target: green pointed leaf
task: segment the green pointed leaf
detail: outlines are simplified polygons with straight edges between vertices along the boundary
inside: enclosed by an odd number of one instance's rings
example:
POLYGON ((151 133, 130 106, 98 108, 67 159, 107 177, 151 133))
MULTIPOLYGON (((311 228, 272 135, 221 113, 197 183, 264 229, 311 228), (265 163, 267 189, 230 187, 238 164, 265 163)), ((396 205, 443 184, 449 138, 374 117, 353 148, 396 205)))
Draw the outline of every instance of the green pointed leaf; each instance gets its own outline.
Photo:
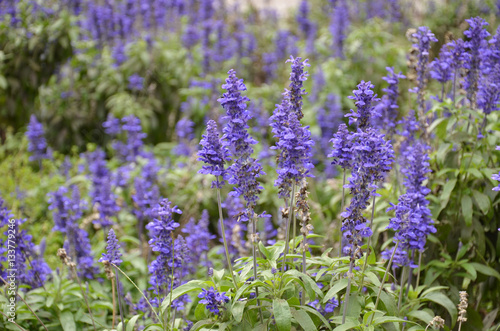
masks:
POLYGON ((471 262, 470 265, 472 265, 476 270, 477 271, 485 275, 495 277, 500 280, 500 273, 494 269, 486 265, 474 262, 471 262))
POLYGON ((210 319, 207 319, 199 321, 198 322, 194 324, 190 330, 192 331, 196 331, 203 327, 204 326, 209 325, 215 323, 210 319))
POLYGON ((457 309, 455 305, 447 296, 442 293, 436 292, 432 292, 427 294, 423 297, 424 300, 428 300, 440 305, 446 309, 450 315, 451 317, 452 322, 452 326, 454 326, 457 319, 457 309))
POLYGON ((126 326, 126 331, 134 331, 135 329, 135 325, 137 321, 141 315, 135 315, 129 320, 126 326))
POLYGON ((244 309, 247 302, 247 300, 242 300, 244 301, 237 301, 232 305, 231 312, 236 322, 239 323, 242 321, 244 309))
POLYGON ((488 213, 491 203, 490 198, 486 195, 476 190, 472 190, 473 196, 475 201, 482 213, 486 215, 488 213))
POLYGON ((187 293, 192 291, 199 290, 204 287, 205 283, 205 282, 198 280, 192 280, 185 284, 181 285, 173 290, 173 292, 167 296, 166 301, 165 299, 161 306, 161 311, 164 312, 169 306, 171 302, 172 302, 179 297, 187 293))
POLYGON ((266 248, 262 242, 263 241, 259 241, 258 246, 259 246, 259 250, 263 253, 267 260, 271 260, 272 255, 268 249, 266 248))
POLYGON ((465 222, 467 226, 471 226, 472 225, 473 211, 473 204, 472 200, 470 196, 467 195, 462 197, 461 202, 462 213, 464 217, 465 222))
POLYGON ((425 324, 429 324, 430 322, 434 317, 434 316, 424 310, 415 310, 407 313, 407 316, 412 318, 417 319, 425 323, 425 324))
POLYGON ((474 267, 474 266, 469 263, 465 263, 461 265, 468 273, 470 275, 470 279, 474 281, 477 277, 477 273, 475 268, 474 267))
POLYGON ((304 330, 305 331, 315 331, 318 329, 317 328, 308 313, 302 310, 291 309, 291 313, 294 318, 304 330))
POLYGON ((71 311, 66 310, 66 311, 61 312, 59 319, 62 327, 64 331, 76 331, 76 326, 75 322, 74 317, 71 311))
POLYGON ((326 294, 323 299, 323 303, 325 303, 329 301, 331 299, 340 291, 347 287, 348 280, 347 278, 343 278, 332 287, 326 294))
POLYGON ((291 331, 291 312, 289 307, 288 302, 282 299, 274 299, 272 304, 274 317, 276 322, 277 329, 280 331, 291 331))
POLYGON ((330 324, 326 318, 320 313, 315 309, 309 306, 292 306, 292 307, 300 309, 310 313, 310 314, 314 315, 319 318, 328 329, 331 330, 331 328, 330 324))

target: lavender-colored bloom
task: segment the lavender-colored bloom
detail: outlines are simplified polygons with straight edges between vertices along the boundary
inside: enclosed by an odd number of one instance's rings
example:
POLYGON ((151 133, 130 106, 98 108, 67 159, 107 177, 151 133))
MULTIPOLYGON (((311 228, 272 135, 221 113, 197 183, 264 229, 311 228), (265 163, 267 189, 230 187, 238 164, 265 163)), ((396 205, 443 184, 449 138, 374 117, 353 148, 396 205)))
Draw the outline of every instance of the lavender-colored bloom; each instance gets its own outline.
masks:
MULTIPOLYGON (((153 212, 154 218, 145 228, 149 230, 150 236, 149 244, 154 252, 160 253, 151 263, 149 267, 149 271, 151 275, 150 282, 157 297, 156 299, 164 297, 168 291, 171 281, 170 279, 171 271, 174 266, 174 248, 172 236, 173 231, 180 225, 173 219, 174 215, 183 213, 175 206, 171 207, 171 202, 167 199, 163 199, 156 207, 153 212)), ((159 304, 159 300, 155 300, 155 304, 159 304)))
POLYGON ((490 35, 485 27, 489 25, 482 17, 476 17, 465 20, 470 26, 468 30, 464 31, 464 35, 469 39, 464 44, 467 51, 467 58, 465 62, 465 67, 468 71, 465 78, 464 87, 467 92, 467 98, 471 103, 472 107, 475 108, 477 101, 477 93, 480 75, 481 58, 481 54, 482 49, 487 47, 487 43, 486 38, 490 35))
MULTIPOLYGON (((246 223, 240 222, 240 218, 245 212, 245 207, 241 200, 241 198, 229 195, 222 203, 222 208, 226 210, 227 218, 224 220, 226 236, 228 240, 228 250, 233 258, 243 255, 246 251, 246 233, 247 227, 246 223)), ((222 236, 220 233, 220 240, 222 240, 222 236)))
POLYGON ((193 48, 199 41, 200 39, 200 34, 198 28, 199 27, 193 23, 190 19, 182 36, 182 42, 185 47, 189 49, 193 48))
MULTIPOLYGON (((323 72, 323 71, 320 67, 319 70, 314 74, 313 79, 313 87, 311 95, 310 94, 309 99, 311 103, 315 103, 317 101, 320 94, 326 84, 325 79, 323 72)), ((328 97, 332 96, 330 93, 328 97)))
POLYGON ((439 57, 432 61, 429 65, 431 78, 432 78, 443 84, 452 79, 452 72, 450 69, 452 65, 451 62, 451 55, 449 51, 446 46, 442 46, 439 57))
POLYGON ((219 315, 221 311, 220 310, 224 308, 224 305, 230 301, 230 298, 225 295, 225 292, 219 293, 213 286, 207 290, 202 288, 202 292, 197 297, 203 299, 198 302, 202 304, 205 304, 207 309, 214 314, 219 315))
POLYGON ((335 133, 330 141, 333 145, 332 153, 327 156, 334 158, 331 164, 340 166, 344 171, 351 168, 353 159, 352 149, 352 145, 351 136, 345 124, 340 124, 337 133, 335 133))
POLYGON ((120 120, 121 119, 115 118, 113 114, 109 114, 106 121, 104 122, 103 123, 104 130, 106 134, 113 136, 115 136, 121 133, 122 131, 120 120))
POLYGON ((210 119, 207 123, 207 131, 206 135, 203 135, 200 144, 202 148, 198 153, 198 160, 205 163, 199 173, 204 174, 210 174, 215 176, 216 178, 212 183, 212 188, 221 188, 229 178, 229 174, 224 167, 226 161, 229 160, 229 152, 226 147, 220 140, 216 122, 210 119))
POLYGON ((321 130, 321 135, 318 139, 317 149, 319 150, 319 154, 324 162, 325 166, 325 175, 330 178, 335 175, 335 168, 332 166, 330 161, 324 158, 328 156, 328 152, 330 149, 330 142, 335 133, 335 131, 342 122, 343 114, 338 96, 329 93, 323 107, 319 108, 317 114, 317 122, 321 130))
POLYGON ((207 257, 210 241, 217 237, 209 232, 209 215, 207 210, 203 210, 200 220, 197 223, 193 217, 184 227, 182 231, 186 236, 185 240, 188 247, 190 247, 191 262, 189 266, 191 272, 195 273, 199 266, 209 267, 210 262, 207 257))
POLYGON ((246 87, 241 79, 237 78, 234 70, 229 70, 229 76, 221 87, 227 90, 218 100, 225 110, 227 115, 223 118, 228 121, 223 130, 223 146, 227 147, 234 162, 228 170, 230 177, 228 183, 235 185, 234 189, 231 193, 237 196, 242 195, 247 203, 247 219, 253 218, 253 209, 258 199, 259 194, 263 188, 256 179, 264 174, 260 163, 252 157, 253 151, 252 145, 258 142, 250 136, 248 132, 249 127, 247 123, 250 118, 250 114, 246 107, 246 103, 249 99, 241 95, 241 91, 245 91, 246 87))
POLYGON ((366 131, 359 130, 349 136, 352 143, 351 152, 353 155, 351 176, 348 184, 344 187, 349 188, 353 197, 350 204, 342 214, 343 220, 341 229, 348 245, 344 248, 344 253, 349 256, 353 260, 362 256, 361 249, 364 237, 370 237, 372 232, 367 223, 367 219, 363 216, 363 212, 367 207, 371 196, 377 196, 377 183, 382 180, 387 172, 390 171, 394 156, 394 154, 391 143, 386 141, 383 134, 379 134, 377 130, 372 128, 367 128, 366 131))
POLYGON ((178 143, 173 150, 174 153, 179 156, 190 156, 192 152, 191 149, 190 143, 193 138, 193 130, 194 122, 193 122, 187 118, 182 118, 177 122, 176 127, 176 132, 178 139, 178 143))
POLYGON ((105 158, 105 153, 100 149, 98 149, 88 155, 88 164, 91 175, 92 184, 92 188, 89 195, 92 199, 93 204, 96 206, 99 213, 99 218, 93 221, 104 227, 107 227, 113 224, 109 217, 116 215, 116 214, 120 209, 116 202, 116 197, 112 190, 111 183, 111 176, 105 158))
POLYGON ((477 95, 477 104, 479 108, 483 110, 484 114, 487 115, 494 111, 500 110, 500 63, 498 63, 488 69, 490 70, 488 74, 483 74, 480 80, 479 85, 479 89, 477 95))
POLYGON ((418 53, 418 61, 416 69, 417 73, 417 87, 410 89, 410 92, 417 93, 417 101, 419 108, 423 113, 424 107, 424 92, 426 84, 428 72, 429 53, 431 46, 431 42, 436 42, 438 41, 435 36, 428 27, 422 26, 417 29, 417 32, 411 36, 416 39, 416 43, 412 46, 417 49, 418 53))
POLYGON ((108 233, 106 251, 99 260, 99 262, 107 261, 118 266, 120 265, 122 261, 121 258, 122 254, 120 250, 120 247, 118 239, 116 237, 115 233, 113 229, 110 229, 108 233))
POLYGON ((384 130, 390 134, 392 134, 396 125, 396 120, 398 116, 398 103, 399 91, 398 87, 400 79, 404 79, 406 78, 401 72, 396 74, 393 67, 385 67, 389 74, 383 78, 389 85, 388 87, 383 89, 384 95, 378 104, 374 107, 373 118, 377 128, 384 130))
POLYGON ((325 304, 323 306, 319 299, 310 302, 306 305, 313 307, 314 308, 324 316, 325 316, 334 312, 335 308, 336 308, 340 305, 337 299, 335 297, 331 299, 325 304))
POLYGON ((50 158, 50 153, 47 149, 47 144, 44 135, 44 130, 43 126, 37 119, 35 115, 31 115, 29 124, 27 128, 26 135, 29 141, 28 147, 28 151, 32 153, 29 158, 30 161, 35 161, 50 158))
POLYGON ((131 90, 135 91, 139 91, 143 89, 144 79, 144 78, 137 74, 134 74, 128 77, 128 88, 131 90))
POLYGON ((143 155, 143 139, 145 139, 147 135, 142 131, 141 123, 140 119, 133 115, 129 115, 122 119, 122 129, 127 135, 127 142, 125 146, 122 146, 121 155, 126 161, 131 162, 135 160, 137 156, 143 155))
POLYGON ((349 117, 349 125, 356 123, 359 129, 364 130, 371 126, 370 120, 372 116, 376 115, 374 108, 374 103, 380 100, 377 96, 372 90, 375 86, 369 82, 362 81, 358 86, 358 90, 353 91, 354 96, 350 96, 347 98, 355 100, 356 111, 351 108, 351 113, 345 115, 345 117, 349 117))
POLYGON ((53 230, 63 233, 65 237, 64 247, 68 253, 76 263, 79 276, 89 279, 93 279, 98 270, 94 264, 94 260, 91 254, 91 247, 87 232, 83 229, 79 227, 78 222, 83 216, 83 212, 87 206, 84 200, 81 201, 79 189, 75 186, 72 187, 71 196, 68 196, 69 193, 67 188, 63 186, 56 191, 49 194, 49 210, 53 210, 53 217, 55 225, 53 230))
POLYGON ((347 32, 350 23, 349 18, 349 13, 346 0, 339 0, 334 7, 331 18, 329 29, 332 36, 332 47, 335 56, 340 58, 344 58, 344 44, 347 36, 347 32))
POLYGON ((286 92, 288 97, 291 110, 297 114, 298 120, 302 119, 303 115, 302 110, 302 95, 307 94, 303 88, 303 82, 307 80, 308 75, 307 70, 305 73, 304 68, 307 66, 311 66, 307 63, 308 59, 301 61, 300 57, 295 58, 291 56, 286 62, 292 62, 291 66, 290 81, 289 90, 286 92))
POLYGON ((264 226, 265 240, 268 245, 273 245, 276 243, 276 239, 278 232, 279 231, 275 228, 271 217, 266 217, 264 220, 264 226))

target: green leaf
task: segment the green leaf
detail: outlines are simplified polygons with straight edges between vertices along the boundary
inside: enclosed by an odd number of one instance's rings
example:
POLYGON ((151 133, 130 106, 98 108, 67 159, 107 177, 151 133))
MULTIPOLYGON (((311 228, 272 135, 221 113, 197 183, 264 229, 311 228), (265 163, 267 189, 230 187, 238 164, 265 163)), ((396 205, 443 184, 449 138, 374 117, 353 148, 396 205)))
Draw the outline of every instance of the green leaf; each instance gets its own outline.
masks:
POLYGON ((203 327, 204 326, 208 325, 213 324, 213 321, 210 319, 207 319, 199 321, 192 326, 191 331, 196 331, 203 327))
POLYGON ((135 315, 129 320, 126 327, 126 331, 134 331, 135 327, 135 325, 138 319, 141 315, 135 315))
POLYGON ((332 287, 326 294, 323 299, 323 303, 325 303, 329 301, 331 299, 340 291, 347 287, 348 280, 347 278, 343 278, 332 287))
POLYGON ((409 317, 411 317, 419 320, 427 324, 432 320, 434 316, 433 316, 426 311, 424 310, 415 310, 408 312, 406 315, 409 317))
POLYGON ((476 203, 482 212, 485 216, 488 212, 491 204, 490 198, 486 195, 478 191, 473 189, 472 191, 474 199, 476 203))
POLYGON ((423 299, 431 301, 440 305, 446 309, 447 310, 451 317, 452 322, 452 326, 454 326, 457 318, 457 309, 455 305, 447 296, 442 293, 434 292, 433 292, 426 294, 423 298, 423 299))
POLYGON ((317 330, 317 328, 308 313, 302 310, 291 309, 291 313, 294 318, 304 330, 305 331, 313 331, 317 330))
POLYGON ((471 226, 472 225, 473 211, 473 205, 471 197, 467 195, 466 195, 462 197, 461 202, 462 213, 464 217, 465 222, 467 226, 471 226))
POLYGON ((64 331, 76 331, 76 326, 75 322, 74 317, 71 311, 66 310, 66 311, 61 312, 59 319, 62 327, 64 331))
POLYGON ((263 245, 262 240, 261 242, 260 240, 258 245, 261 252, 263 253, 267 260, 271 260, 272 255, 267 248, 263 245))
POLYGON ((291 306, 295 308, 300 308, 300 309, 310 313, 310 314, 314 315, 320 319, 324 324, 327 328, 331 330, 331 328, 330 324, 323 315, 316 310, 309 306, 291 306))
POLYGON ((486 265, 474 262, 471 262, 470 265, 472 265, 476 270, 477 271, 485 275, 495 277, 500 280, 500 273, 494 269, 486 265))
POLYGON ((232 306, 231 312, 236 322, 239 323, 242 321, 244 309, 247 302, 247 300, 243 300, 245 301, 236 301, 232 306))
POLYGON ((443 208, 447 205, 451 194, 457 182, 457 179, 450 179, 444 186, 442 192, 440 196, 441 203, 441 207, 443 208))
POLYGON ((205 305, 200 303, 198 303, 195 310, 195 316, 196 320, 201 320, 207 317, 205 311, 205 305))
POLYGON ((185 294, 192 291, 198 290, 204 287, 205 282, 198 280, 192 280, 187 283, 180 286, 174 289, 171 294, 169 294, 165 301, 162 303, 161 310, 163 312, 168 308, 172 301, 185 294))
POLYGON ((477 273, 476 270, 472 264, 468 263, 465 263, 461 265, 468 273, 471 277, 469 278, 474 281, 477 277, 477 273))
POLYGON ((373 325, 378 325, 386 323, 397 322, 395 323, 400 323, 411 322, 394 316, 381 316, 374 319, 376 320, 373 321, 373 325))
POLYGON ((280 299, 273 299, 273 311, 276 323, 277 329, 280 331, 291 331, 291 313, 290 308, 287 301, 280 299))

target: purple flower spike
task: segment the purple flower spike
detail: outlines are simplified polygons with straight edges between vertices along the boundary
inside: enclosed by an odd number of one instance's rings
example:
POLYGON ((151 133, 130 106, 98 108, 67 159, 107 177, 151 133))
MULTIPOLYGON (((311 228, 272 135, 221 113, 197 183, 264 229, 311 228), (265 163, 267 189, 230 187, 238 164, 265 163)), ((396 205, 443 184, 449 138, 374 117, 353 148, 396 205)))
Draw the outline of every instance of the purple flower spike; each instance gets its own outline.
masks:
POLYGON ((217 123, 213 120, 209 120, 207 123, 207 131, 206 135, 203 135, 200 144, 202 148, 198 153, 198 160, 205 163, 199 173, 204 174, 210 174, 215 176, 217 178, 212 183, 212 188, 221 188, 229 177, 229 175, 224 166, 226 161, 230 160, 228 150, 222 143, 219 137, 219 133, 217 131, 217 123))
POLYGON ((337 133, 334 134, 332 139, 329 141, 333 143, 333 148, 332 153, 327 156, 329 157, 333 157, 335 161, 332 161, 332 164, 340 166, 343 170, 350 169, 352 162, 353 155, 352 154, 352 143, 350 139, 350 134, 345 124, 340 124, 337 133))
POLYGON ((116 237, 115 233, 113 229, 110 229, 108 233, 106 251, 106 253, 103 253, 101 259, 100 257, 99 262, 107 261, 118 266, 120 265, 122 261, 121 258, 122 254, 120 251, 120 247, 118 239, 116 237))
POLYGON ((222 312, 219 310, 223 309, 224 305, 230 301, 230 298, 225 295, 225 292, 219 293, 213 286, 207 290, 202 288, 202 292, 197 297, 203 299, 198 302, 202 304, 205 304, 207 309, 214 314, 218 315, 222 312))
POLYGON ((44 130, 43 126, 37 119, 35 115, 31 115, 30 121, 27 128, 26 135, 29 141, 28 147, 28 151, 32 153, 32 154, 29 158, 30 161, 35 161, 50 158, 50 151, 47 150, 47 145, 46 140, 44 136, 44 130))
POLYGON ((307 71, 304 73, 304 67, 309 66, 308 59, 301 61, 300 57, 295 58, 292 56, 285 62, 292 62, 291 66, 290 81, 289 89, 290 89, 288 93, 291 110, 295 112, 299 120, 303 118, 302 107, 302 95, 307 94, 303 88, 303 82, 307 80, 308 75, 307 71))
POLYGON ((357 123, 359 129, 363 130, 370 126, 370 119, 374 114, 374 108, 373 104, 380 100, 377 96, 372 90, 375 86, 369 82, 362 81, 358 86, 358 90, 353 91, 354 96, 349 96, 348 98, 355 100, 355 104, 358 109, 355 111, 351 109, 351 113, 344 116, 349 118, 349 125, 352 125, 353 123, 357 123))

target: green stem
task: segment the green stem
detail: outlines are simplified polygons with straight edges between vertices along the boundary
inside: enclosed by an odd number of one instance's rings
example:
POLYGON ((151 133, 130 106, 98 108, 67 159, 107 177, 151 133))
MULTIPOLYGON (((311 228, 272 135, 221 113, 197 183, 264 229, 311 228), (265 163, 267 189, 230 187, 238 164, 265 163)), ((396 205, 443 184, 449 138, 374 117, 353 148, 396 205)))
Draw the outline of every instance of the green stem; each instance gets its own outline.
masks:
POLYGON ((124 318, 123 309, 121 298, 120 284, 119 281, 118 274, 119 273, 115 272, 116 285, 118 296, 118 301, 120 316, 122 324, 122 326, 123 326, 125 322, 124 318))
MULTIPOLYGON (((20 330, 24 331, 28 331, 20 326, 20 325, 15 322, 10 322, 17 326, 20 330)), ((8 321, 9 317, 6 314, 1 311, 0 312, 8 321)))
MULTIPOLYGON (((371 235, 368 239, 367 248, 367 252, 366 257, 364 261, 361 278, 360 287, 360 291, 363 288, 364 276, 367 264, 369 253, 370 255, 371 235)), ((375 200, 376 196, 373 196, 372 205, 372 211, 370 223, 370 229, 372 228, 374 216, 375 206, 375 200)))
POLYGON ((415 288, 418 288, 419 284, 420 276, 421 265, 422 259, 422 253, 423 252, 419 251, 419 256, 418 269, 417 273, 416 286, 415 288))
POLYGON ((404 276, 406 269, 406 267, 403 267, 403 269, 401 273, 400 290, 398 302, 398 309, 399 313, 401 309, 402 299, 403 295, 402 294, 404 290, 404 276))
POLYGON ((342 193, 341 208, 339 215, 339 231, 340 235, 339 242, 339 251, 338 255, 339 259, 341 257, 342 247, 342 242, 343 234, 341 229, 342 225, 342 217, 341 215, 343 211, 345 202, 345 188, 344 188, 346 180, 346 171, 344 168, 343 175, 342 193))
POLYGON ((345 324, 345 322, 349 300, 351 288, 352 272, 354 263, 351 258, 350 265, 350 266, 348 274, 348 281, 347 288, 344 300, 344 307, 342 319, 342 324, 345 324))
POLYGON ((119 267, 112 263, 110 263, 128 279, 132 284, 141 294, 146 301, 149 306, 151 310, 155 315, 158 320, 162 325, 163 327, 163 322, 160 318, 148 299, 144 294, 142 290, 138 287, 132 279, 130 279, 126 273, 122 271, 119 267))
MULTIPOLYGON (((287 216, 285 227, 286 227, 285 232, 285 247, 283 259, 282 270, 281 269, 282 275, 285 271, 286 263, 286 258, 289 250, 290 232, 290 227, 291 213, 292 215, 294 209, 292 207, 294 203, 295 187, 295 185, 292 185, 292 188, 290 200, 290 205, 288 213, 288 218, 287 216)), ((281 290, 282 281, 280 281, 280 284, 279 289, 281 290)))
MULTIPOLYGON (((257 237, 256 216, 252 215, 252 224, 253 224, 252 231, 252 245, 253 265, 254 277, 254 281, 257 281, 257 266, 256 255, 257 237)), ((259 314, 261 322, 262 325, 263 323, 263 315, 259 297, 258 287, 256 285, 255 290, 257 305, 259 309, 259 314)), ((252 210, 252 214, 253 214, 254 214, 253 209, 252 210)))
MULTIPOLYGON (((175 240, 173 236, 173 233, 171 233, 172 241, 172 263, 170 291, 170 303, 174 302, 173 301, 173 295, 174 277, 174 268, 175 248, 175 240)), ((168 311, 167 318, 167 324, 169 320, 170 321, 171 312, 173 307, 171 305, 168 311)))
MULTIPOLYGON (((380 285, 375 304, 374 311, 378 310, 377 309, 381 294, 383 288, 385 283, 388 272, 390 270, 397 248, 399 244, 399 241, 397 241, 392 254, 391 255, 388 266, 387 267, 384 274, 381 285, 380 285)), ((371 315, 369 324, 367 326, 371 324, 373 320, 375 313, 371 315)))
MULTIPOLYGON (((304 236, 302 243, 303 243, 303 247, 302 264, 302 270, 303 274, 306 274, 306 268, 307 270, 306 261, 306 249, 305 242, 306 238, 304 236)), ((302 292, 301 300, 301 304, 302 306, 305 305, 305 292, 302 292)))
POLYGON ((235 286, 236 290, 238 290, 238 287, 234 274, 230 257, 226 237, 222 211, 221 200, 220 188, 217 188, 217 195, 219 214, 219 220, 223 241, 226 257, 227 262, 232 279, 235 286))
POLYGON ((77 274, 76 267, 74 263, 71 267, 70 267, 74 274, 74 276, 76 279, 78 283, 83 296, 92 322, 94 330, 95 331, 97 330, 95 324, 93 316, 91 311, 90 306, 88 302, 87 297, 85 293, 81 282, 77 274))

